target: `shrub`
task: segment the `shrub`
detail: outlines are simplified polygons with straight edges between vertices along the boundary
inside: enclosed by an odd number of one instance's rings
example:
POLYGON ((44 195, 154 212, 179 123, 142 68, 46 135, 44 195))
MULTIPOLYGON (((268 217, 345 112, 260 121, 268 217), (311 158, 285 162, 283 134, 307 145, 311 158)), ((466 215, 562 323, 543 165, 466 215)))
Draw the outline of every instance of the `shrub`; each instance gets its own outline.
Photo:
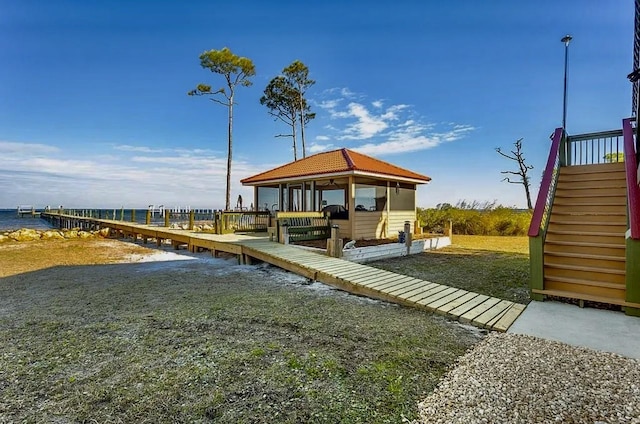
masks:
POLYGON ((417 208, 417 216, 421 226, 428 232, 442 232, 450 219, 452 222, 454 234, 475 235, 522 236, 527 234, 532 214, 531 210, 523 210, 487 202, 483 203, 460 201, 454 206, 447 204, 440 204, 435 208, 417 208))

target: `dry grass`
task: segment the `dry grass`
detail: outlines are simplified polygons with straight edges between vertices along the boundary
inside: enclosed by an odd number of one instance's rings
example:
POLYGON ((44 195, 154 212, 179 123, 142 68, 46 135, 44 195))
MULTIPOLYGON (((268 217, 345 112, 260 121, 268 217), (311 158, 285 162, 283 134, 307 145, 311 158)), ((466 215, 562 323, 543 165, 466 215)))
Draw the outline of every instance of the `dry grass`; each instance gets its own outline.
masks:
POLYGON ((374 262, 369 265, 402 274, 479 293, 525 304, 530 301, 528 292, 529 274, 528 237, 478 236, 454 235, 451 246, 440 250, 426 252, 421 254, 374 262))
POLYGON ((453 235, 452 240, 452 248, 461 249, 483 250, 487 251, 507 253, 529 254, 529 244, 528 237, 524 236, 487 236, 465 235, 453 235))
POLYGON ((417 416, 417 402, 428 394, 455 360, 479 339, 476 333, 428 313, 347 295, 267 266, 248 267, 200 254, 201 260, 130 264, 78 265, 85 263, 112 263, 124 259, 131 253, 139 253, 141 247, 112 240, 119 249, 108 248, 98 241, 64 241, 0 246, 0 311, 0 422, 91 422, 348 423, 393 423, 417 416))
POLYGON ((138 254, 147 254, 153 251, 131 243, 122 243, 115 240, 105 239, 98 239, 90 241, 79 239, 70 239, 68 240, 57 240, 22 242, 7 242, 0 245, 0 278, 36 270, 57 266, 103 264, 120 262, 126 259, 129 255, 138 254))

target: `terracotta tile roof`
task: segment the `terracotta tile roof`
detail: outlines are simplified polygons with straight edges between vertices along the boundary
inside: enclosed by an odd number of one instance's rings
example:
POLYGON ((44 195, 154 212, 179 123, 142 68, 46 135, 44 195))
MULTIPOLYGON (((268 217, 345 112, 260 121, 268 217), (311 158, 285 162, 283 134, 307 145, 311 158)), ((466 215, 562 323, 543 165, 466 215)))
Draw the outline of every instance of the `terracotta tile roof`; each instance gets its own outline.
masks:
POLYGON ((241 180, 242 184, 254 184, 259 182, 272 181, 311 176, 321 176, 327 174, 349 174, 362 172, 376 174, 384 177, 413 179, 426 182, 431 181, 430 177, 407 170, 386 162, 342 147, 342 149, 319 153, 281 166, 241 180))

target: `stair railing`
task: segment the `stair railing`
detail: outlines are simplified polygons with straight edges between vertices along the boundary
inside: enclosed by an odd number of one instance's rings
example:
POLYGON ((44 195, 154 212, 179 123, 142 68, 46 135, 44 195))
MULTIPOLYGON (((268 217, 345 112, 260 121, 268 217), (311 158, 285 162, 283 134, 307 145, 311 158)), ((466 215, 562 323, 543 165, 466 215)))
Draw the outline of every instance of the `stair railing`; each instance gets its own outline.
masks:
POLYGON ((640 193, 637 157, 635 149, 634 136, 634 130, 632 127, 633 118, 623 119, 624 156, 627 191, 628 221, 629 228, 625 235, 625 253, 626 257, 625 266, 625 274, 626 290, 625 299, 629 306, 625 307, 625 313, 628 315, 640 316, 640 292, 640 193))
POLYGON ((580 165, 587 165, 607 163, 623 162, 623 134, 622 130, 606 131, 568 136, 561 153, 561 157, 566 159, 563 165, 569 166, 580 165))
POLYGON ((635 240, 640 240, 640 188, 638 178, 638 165, 636 161, 636 155, 634 139, 634 130, 632 127, 632 122, 635 118, 628 118, 623 120, 624 150, 625 168, 627 183, 628 215, 630 237, 635 240))
POLYGON ((563 132, 562 128, 557 128, 554 133, 547 163, 544 173, 533 214, 528 234, 531 237, 537 237, 540 233, 540 229, 546 230, 546 226, 552 203, 558 176, 558 169, 561 164, 559 152, 563 138, 563 132))
POLYGON ((533 290, 544 290, 544 241, 555 193, 555 189, 557 184, 560 166, 566 165, 567 156, 566 141, 566 136, 562 128, 557 128, 552 137, 552 142, 548 159, 538 194, 537 199, 528 233, 529 237, 530 265, 530 280, 531 298, 535 300, 543 300, 543 295, 534 293, 533 290))

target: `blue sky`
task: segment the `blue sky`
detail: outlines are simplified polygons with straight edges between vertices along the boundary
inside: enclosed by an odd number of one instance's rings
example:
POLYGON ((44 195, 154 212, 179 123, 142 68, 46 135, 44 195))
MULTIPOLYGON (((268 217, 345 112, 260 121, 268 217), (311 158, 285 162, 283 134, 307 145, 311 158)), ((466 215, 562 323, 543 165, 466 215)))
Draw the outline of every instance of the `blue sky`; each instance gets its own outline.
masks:
POLYGON ((524 138, 525 157, 535 168, 531 173, 535 196, 548 151, 550 134, 562 121, 564 46, 559 40, 569 32, 574 38, 569 48, 569 89, 567 130, 572 134, 620 128, 622 119, 630 114, 630 84, 626 78, 632 67, 633 0, 446 1, 419 0, 386 2, 356 1, 187 1, 54 1, 0 0, 0 207, 61 205, 68 207, 145 207, 150 204, 218 208, 224 207, 227 109, 205 99, 185 95, 200 82, 222 87, 222 78, 200 68, 198 56, 205 50, 227 48, 254 61, 257 73, 250 88, 238 88, 234 119, 234 153, 232 197, 251 198, 251 189, 240 186, 239 179, 293 160, 290 139, 273 137, 287 129, 272 119, 258 101, 268 81, 297 58, 307 65, 316 84, 307 94, 317 118, 307 126, 307 145, 312 152, 343 147, 354 149, 432 177, 434 181, 418 190, 418 205, 424 207, 461 200, 496 201, 505 205, 526 206, 522 186, 501 182, 501 172, 514 166, 495 152, 494 147, 510 148, 517 138, 524 138))

